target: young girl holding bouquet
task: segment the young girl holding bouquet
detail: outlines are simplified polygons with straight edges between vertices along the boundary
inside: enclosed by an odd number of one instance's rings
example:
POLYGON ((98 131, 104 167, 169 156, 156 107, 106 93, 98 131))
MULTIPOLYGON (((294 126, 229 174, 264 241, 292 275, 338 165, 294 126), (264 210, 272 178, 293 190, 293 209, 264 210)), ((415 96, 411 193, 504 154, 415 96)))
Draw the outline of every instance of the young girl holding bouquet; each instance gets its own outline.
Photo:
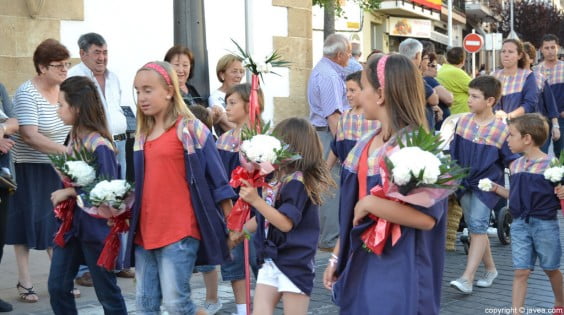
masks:
POLYGON ((361 94, 361 102, 366 119, 380 121, 381 127, 362 138, 351 151, 344 163, 341 176, 340 225, 340 247, 336 248, 324 275, 324 286, 333 289, 334 299, 343 314, 438 314, 444 259, 446 198, 427 208, 397 202, 370 195, 371 188, 382 184, 378 164, 379 160, 387 150, 396 146, 397 140, 404 132, 426 126, 425 103, 422 78, 414 64, 404 56, 397 55, 371 57, 362 73, 361 83, 363 87, 361 94), (401 236, 394 246, 387 242, 380 256, 366 250, 360 237, 375 221, 368 217, 369 213, 401 226, 401 236))
POLYGON ((258 274, 254 300, 254 314, 273 314, 276 305, 282 297, 285 314, 307 314, 310 297, 313 288, 314 272, 314 258, 320 231, 318 210, 322 194, 334 183, 326 166, 320 141, 314 128, 306 120, 298 118, 290 118, 279 123, 272 132, 289 146, 291 151, 301 155, 301 159, 282 164, 275 175, 276 183, 271 183, 271 188, 262 190, 263 199, 258 194, 257 189, 246 185, 240 188, 240 197, 257 210, 256 217, 246 224, 249 230, 256 230, 254 242, 261 267, 258 274))
POLYGON ((126 256, 126 265, 131 265, 134 253, 136 271, 136 308, 139 313, 159 313, 161 302, 169 313, 184 314, 194 314, 196 310, 191 298, 189 281, 195 265, 218 265, 229 259, 229 254, 224 216, 228 214, 232 206, 231 200, 237 196, 228 184, 227 177, 210 131, 203 123, 196 119, 184 103, 180 93, 176 73, 167 62, 150 62, 142 67, 135 76, 134 84, 137 94, 137 132, 134 156, 136 185, 136 198, 131 219, 126 256))
MULTIPOLYGON (((110 230, 106 220, 93 217, 75 206, 71 229, 64 234, 65 247, 55 246, 51 263, 48 284, 51 306, 55 314, 78 314, 73 293, 73 281, 80 265, 85 263, 89 268, 98 300, 102 304, 105 314, 128 314, 120 289, 117 285, 115 274, 97 265, 97 261, 104 246, 104 242, 110 230)), ((58 115, 65 124, 72 126, 68 154, 85 150, 93 154, 95 160, 96 176, 113 179, 119 176, 116 154, 111 135, 108 130, 105 112, 95 85, 89 78, 79 76, 66 79, 60 87, 58 115)), ((52 193, 51 199, 54 206, 69 198, 75 198, 81 191, 81 187, 71 187, 58 190, 52 193)))
MULTIPOLYGON (((233 170, 240 165, 239 148, 241 141, 241 131, 244 126, 249 124, 249 103, 251 91, 251 85, 247 83, 233 86, 227 92, 225 96, 227 118, 229 122, 235 124, 235 128, 228 131, 222 134, 217 141, 217 146, 219 154, 222 160, 227 174, 230 176, 233 170)), ((241 242, 231 250, 232 261, 223 264, 221 267, 223 281, 231 281, 231 283, 236 302, 238 315, 246 315, 245 279, 244 252, 244 247, 241 242)), ((263 95, 260 89, 257 92, 258 99, 258 103, 261 113, 263 109, 263 95)), ((233 202, 237 201, 234 198, 233 202)))

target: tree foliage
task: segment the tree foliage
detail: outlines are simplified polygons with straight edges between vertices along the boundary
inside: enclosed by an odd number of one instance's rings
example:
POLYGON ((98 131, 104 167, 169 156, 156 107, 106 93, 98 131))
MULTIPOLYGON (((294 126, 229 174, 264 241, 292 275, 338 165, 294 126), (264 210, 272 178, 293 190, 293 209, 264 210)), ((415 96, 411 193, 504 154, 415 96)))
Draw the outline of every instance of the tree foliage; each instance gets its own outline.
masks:
MULTIPOLYGON (((313 5, 317 5, 321 7, 325 7, 329 4, 334 5, 335 14, 340 17, 343 13, 342 4, 346 1, 340 0, 313 0, 312 3, 313 5)), ((378 9, 382 0, 352 0, 358 4, 360 8, 367 11, 374 10, 378 9)))
MULTIPOLYGON (((543 34, 551 33, 559 37, 560 42, 564 42, 564 14, 551 4, 546 2, 533 0, 514 1, 514 30, 522 41, 529 41, 536 47, 540 46, 543 34)), ((503 6, 497 1, 493 8, 495 14, 501 17, 496 24, 498 32, 502 32, 504 37, 507 37, 510 31, 510 6, 507 1, 503 6)))

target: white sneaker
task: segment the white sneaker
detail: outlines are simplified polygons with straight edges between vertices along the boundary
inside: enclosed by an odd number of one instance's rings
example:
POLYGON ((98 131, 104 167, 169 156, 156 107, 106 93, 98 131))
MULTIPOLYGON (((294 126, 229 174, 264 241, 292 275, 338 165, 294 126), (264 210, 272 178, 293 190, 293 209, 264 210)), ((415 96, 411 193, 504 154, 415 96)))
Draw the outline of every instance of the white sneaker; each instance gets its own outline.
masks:
POLYGON ((450 286, 454 287, 460 291, 465 294, 471 294, 472 292, 472 284, 467 280, 463 278, 459 278, 450 282, 450 286))
POLYGON ((482 278, 478 279, 476 283, 476 286, 479 287, 488 288, 486 287, 491 287, 493 283, 493 281, 498 275, 498 274, 497 270, 493 271, 487 271, 482 278))
POLYGON ((222 305, 221 301, 217 300, 219 301, 216 303, 208 303, 207 300, 204 304, 204 308, 207 312, 210 315, 216 314, 222 307, 222 305))

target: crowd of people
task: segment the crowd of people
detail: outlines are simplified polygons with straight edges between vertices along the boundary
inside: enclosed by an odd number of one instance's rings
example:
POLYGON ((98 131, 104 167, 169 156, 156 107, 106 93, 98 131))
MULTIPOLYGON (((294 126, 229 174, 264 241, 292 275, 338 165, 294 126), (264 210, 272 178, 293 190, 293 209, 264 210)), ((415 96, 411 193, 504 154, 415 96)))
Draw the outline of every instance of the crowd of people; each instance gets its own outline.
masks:
MULTIPOLYGON (((544 60, 537 64, 535 46, 512 39, 505 40, 500 54, 501 68, 473 79, 464 71, 465 53, 461 47, 449 48, 443 65, 432 43, 409 38, 401 43, 397 53, 374 52, 361 65, 359 45, 338 34, 329 35, 323 44, 323 57, 312 70, 307 89, 310 119, 293 117, 277 123, 272 132, 302 158, 284 163, 269 180, 269 185, 259 190, 246 182, 236 190, 229 185, 230 175, 239 165, 242 130, 249 122, 252 86, 241 82, 246 72, 242 57, 230 54, 221 57, 215 69, 220 86, 206 98, 189 83, 196 63, 191 50, 178 44, 166 51, 163 61, 146 62, 135 74, 136 108, 123 107, 118 76, 107 68, 108 46, 101 34, 87 33, 77 39, 81 62, 71 68, 69 50, 54 38, 39 43, 33 57, 36 75, 21 85, 11 101, 2 85, 0 119, 0 259, 4 242, 14 246, 18 273, 17 293, 21 302, 34 303, 39 301, 29 269, 29 249, 46 250, 51 262, 48 283, 51 308, 55 314, 77 314, 75 299, 81 296, 75 284, 92 286, 106 314, 128 314, 116 277, 135 277, 137 314, 158 314, 163 306, 169 314, 216 314, 223 306, 218 297, 218 264, 224 281, 230 281, 238 315, 247 314, 243 239, 250 237, 251 267, 256 277, 253 314, 271 314, 281 300, 285 314, 307 314, 313 288, 315 254, 318 249, 332 252, 322 280, 342 314, 439 314, 445 251, 451 249, 446 241, 457 230, 446 223, 460 221, 460 215, 450 207, 459 203, 471 238, 466 268, 450 285, 461 293, 472 294, 474 287, 491 287, 498 275, 487 235, 491 210, 507 202, 514 221, 511 227, 514 276, 512 306, 517 311, 524 305, 528 278, 538 258, 553 287, 555 309, 562 313, 564 302, 560 264, 561 249, 557 216, 564 189, 555 187, 542 176, 553 159, 547 154, 551 144, 557 157, 562 146, 559 132, 564 123, 564 62, 558 60, 559 41, 555 35, 544 35, 540 49, 544 60), (384 182, 377 163, 409 133, 420 128, 437 132, 448 118, 456 122, 448 154, 469 171, 454 196, 423 207, 374 196, 370 190, 384 182), (110 229, 106 219, 92 217, 75 205, 71 226, 63 235, 65 247, 53 242, 60 223, 52 208, 83 193, 82 187, 64 187, 48 156, 55 154, 75 154, 83 149, 96 155, 96 174, 108 179, 127 178, 135 182, 135 199, 127 233, 123 233, 115 270, 108 270, 96 264, 110 229), (381 256, 365 250, 361 236, 379 218, 401 226, 401 239, 384 244, 381 256), (226 229, 226 219, 239 197, 253 207, 253 215, 240 233, 226 229), (203 272, 206 289, 205 303, 198 307, 191 299, 190 279, 194 272, 203 272), (494 183, 490 190, 480 189, 478 183, 486 177, 494 183), (484 262, 485 274, 475 279, 480 262, 484 262), (12 195, 9 184, 13 176, 18 186, 12 195), (505 168, 509 169, 509 186, 505 182, 505 168)), ((13 306, 0 299, 0 311, 11 311, 13 306)), ((262 112, 263 96, 259 88, 256 100, 262 112)))

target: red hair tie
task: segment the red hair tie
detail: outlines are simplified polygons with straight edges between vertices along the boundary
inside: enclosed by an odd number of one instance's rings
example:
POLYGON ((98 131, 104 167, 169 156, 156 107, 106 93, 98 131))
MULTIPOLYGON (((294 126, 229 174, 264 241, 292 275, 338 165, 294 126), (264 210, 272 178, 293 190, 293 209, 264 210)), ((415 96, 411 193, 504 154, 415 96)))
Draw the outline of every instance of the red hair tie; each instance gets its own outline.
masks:
POLYGON ((153 62, 152 62, 145 64, 144 68, 147 68, 152 69, 159 73, 164 79, 165 81, 168 85, 172 85, 171 79, 165 68, 158 64, 153 62))

